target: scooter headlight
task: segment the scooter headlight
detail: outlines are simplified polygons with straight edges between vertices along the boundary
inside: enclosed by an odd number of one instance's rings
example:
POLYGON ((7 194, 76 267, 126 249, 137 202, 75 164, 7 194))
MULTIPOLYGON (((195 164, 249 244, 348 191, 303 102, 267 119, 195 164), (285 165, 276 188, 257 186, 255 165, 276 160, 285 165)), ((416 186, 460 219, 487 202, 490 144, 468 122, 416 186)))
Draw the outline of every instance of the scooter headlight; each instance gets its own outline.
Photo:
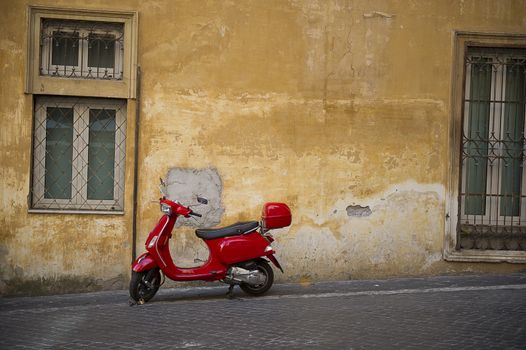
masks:
POLYGON ((161 203, 160 208, 161 212, 165 213, 163 214, 171 215, 172 213, 172 208, 168 205, 164 203, 161 203))

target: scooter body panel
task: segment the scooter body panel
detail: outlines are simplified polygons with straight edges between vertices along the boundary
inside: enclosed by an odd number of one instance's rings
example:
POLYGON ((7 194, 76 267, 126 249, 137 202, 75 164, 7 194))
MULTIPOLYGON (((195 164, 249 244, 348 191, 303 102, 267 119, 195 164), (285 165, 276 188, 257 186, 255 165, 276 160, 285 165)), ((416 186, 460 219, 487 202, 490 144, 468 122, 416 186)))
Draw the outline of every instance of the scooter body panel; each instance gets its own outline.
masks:
POLYGON ((163 273, 169 278, 176 281, 185 281, 198 280, 211 281, 223 279, 227 273, 228 266, 223 265, 217 257, 217 252, 211 249, 207 262, 203 266, 188 268, 182 268, 178 267, 174 264, 170 253, 168 244, 162 245, 155 243, 153 247, 149 250, 156 254, 156 260, 160 261, 160 266, 163 273))
POLYGON ((265 256, 265 249, 270 243, 260 234, 256 231, 253 232, 246 234, 221 238, 210 241, 209 245, 215 245, 218 252, 220 261, 226 265, 230 265, 254 259, 265 256))

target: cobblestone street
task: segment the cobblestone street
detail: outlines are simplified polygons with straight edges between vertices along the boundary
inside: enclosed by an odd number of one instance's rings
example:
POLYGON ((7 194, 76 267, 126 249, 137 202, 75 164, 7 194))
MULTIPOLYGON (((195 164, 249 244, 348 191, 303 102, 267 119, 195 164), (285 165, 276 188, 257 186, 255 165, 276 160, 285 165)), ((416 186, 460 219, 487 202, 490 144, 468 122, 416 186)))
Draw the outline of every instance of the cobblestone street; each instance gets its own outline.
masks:
POLYGON ((514 274, 505 276, 451 276, 443 277, 318 283, 311 285, 287 284, 275 285, 265 297, 249 298, 236 288, 236 300, 225 299, 226 286, 170 289, 161 289, 159 294, 146 305, 129 307, 127 291, 122 291, 30 298, 0 298, 0 349, 231 349, 394 349, 399 348, 422 349, 526 349, 526 274, 514 274))

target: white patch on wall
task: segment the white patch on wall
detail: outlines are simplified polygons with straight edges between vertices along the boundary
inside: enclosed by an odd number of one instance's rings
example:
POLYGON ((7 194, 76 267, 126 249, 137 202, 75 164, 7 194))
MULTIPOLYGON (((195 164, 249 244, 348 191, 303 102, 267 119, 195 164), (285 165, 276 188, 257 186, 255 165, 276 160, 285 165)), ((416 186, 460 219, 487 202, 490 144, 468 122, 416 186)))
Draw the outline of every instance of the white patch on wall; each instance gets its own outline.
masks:
POLYGON ((220 223, 224 210, 221 199, 223 186, 222 181, 216 169, 211 168, 201 169, 177 168, 173 168, 168 171, 166 179, 167 188, 166 189, 168 199, 177 201, 186 206, 191 206, 192 210, 202 215, 202 218, 194 217, 188 218, 180 217, 176 224, 176 228, 183 225, 194 227, 211 227, 220 223), (208 205, 200 205, 197 201, 197 196, 208 199, 208 205))

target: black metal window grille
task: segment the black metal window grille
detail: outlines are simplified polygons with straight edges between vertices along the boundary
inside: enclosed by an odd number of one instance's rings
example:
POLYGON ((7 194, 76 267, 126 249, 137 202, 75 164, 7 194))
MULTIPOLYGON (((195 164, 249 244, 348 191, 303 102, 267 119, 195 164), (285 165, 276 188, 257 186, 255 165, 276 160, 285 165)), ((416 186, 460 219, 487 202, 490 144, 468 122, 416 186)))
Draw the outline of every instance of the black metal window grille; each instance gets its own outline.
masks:
POLYGON ((123 33, 124 27, 122 23, 114 23, 90 21, 82 21, 43 19, 41 25, 40 50, 40 74, 55 77, 120 80, 123 76, 124 37, 123 33))
POLYGON ((32 207, 38 209, 117 211, 123 211, 126 131, 126 102, 121 100, 65 97, 36 97, 35 104, 34 155, 33 166, 32 207))
POLYGON ((458 248, 465 249, 526 250, 526 193, 525 154, 526 54, 526 49, 469 47, 465 61, 465 84, 462 139, 461 146, 461 183, 459 203, 458 248))

